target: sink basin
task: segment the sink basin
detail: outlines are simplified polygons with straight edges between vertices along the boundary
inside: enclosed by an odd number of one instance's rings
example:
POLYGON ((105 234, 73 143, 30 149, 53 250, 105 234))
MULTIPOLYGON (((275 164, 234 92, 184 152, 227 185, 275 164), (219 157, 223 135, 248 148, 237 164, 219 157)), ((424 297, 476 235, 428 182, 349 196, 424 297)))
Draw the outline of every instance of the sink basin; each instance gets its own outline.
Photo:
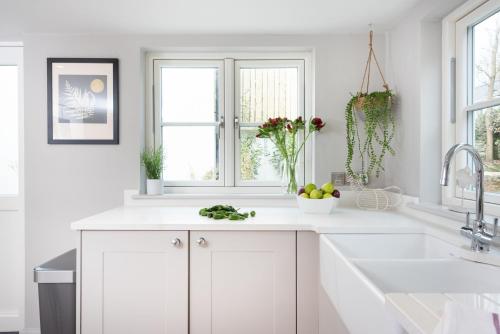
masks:
POLYGON ((325 234, 320 237, 320 276, 322 286, 351 334, 372 333, 375 327, 378 333, 400 334, 407 333, 393 315, 386 310, 385 293, 500 293, 500 267, 468 261, 459 257, 465 254, 463 249, 428 234, 325 234))
POLYGON ((460 260, 413 260, 409 261, 401 260, 371 260, 367 261, 363 260, 358 260, 353 262, 368 279, 379 289, 384 293, 393 293, 397 292, 404 293, 500 293, 500 268, 495 266, 460 260))
POLYGON ((329 240, 341 251, 343 255, 349 258, 384 259, 407 259, 430 258, 448 258, 458 253, 459 248, 430 235, 424 234, 332 234, 324 236, 329 240))

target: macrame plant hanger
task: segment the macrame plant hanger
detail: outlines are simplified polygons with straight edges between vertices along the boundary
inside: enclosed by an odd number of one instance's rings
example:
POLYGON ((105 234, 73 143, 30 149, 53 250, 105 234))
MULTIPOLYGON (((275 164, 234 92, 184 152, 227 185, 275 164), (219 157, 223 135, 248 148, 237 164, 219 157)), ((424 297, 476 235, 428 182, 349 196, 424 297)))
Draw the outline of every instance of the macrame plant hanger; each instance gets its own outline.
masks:
POLYGON ((358 95, 362 96, 369 94, 369 88, 372 62, 374 62, 377 68, 383 83, 383 86, 387 92, 389 87, 386 81, 379 64, 373 47, 373 33, 372 24, 370 24, 369 27, 370 28, 369 33, 369 51, 368 58, 366 63, 364 72, 361 86, 358 95), (365 88, 366 85, 366 90, 365 88))
MULTIPOLYGON (((350 176, 348 180, 351 186, 352 190, 356 191, 356 204, 360 209, 369 210, 387 210, 399 206, 402 201, 402 192, 400 188, 395 186, 392 186, 381 189, 375 189, 367 188, 365 184, 359 179, 354 179, 350 176)), ((368 58, 365 67, 362 81, 360 89, 357 95, 357 99, 356 103, 358 106, 364 103, 364 97, 368 95, 371 76, 372 63, 374 63, 381 78, 385 91, 390 91, 389 86, 386 81, 373 48, 373 34, 372 23, 369 26, 369 49, 368 58)), ((355 114, 362 120, 364 120, 364 113, 360 110, 363 108, 358 108, 358 112, 355 114)), ((358 142, 360 139, 358 135, 358 142)))
MULTIPOLYGON (((389 86, 382 71, 373 47, 373 25, 369 23, 369 41, 368 45, 369 49, 367 60, 365 66, 361 85, 359 90, 355 97, 354 106, 354 123, 357 129, 359 122, 365 122, 365 114, 363 111, 363 105, 365 101, 365 97, 371 94, 369 90, 371 77, 372 65, 374 63, 382 81, 382 85, 386 92, 390 91, 389 86)), ((348 177, 348 181, 354 189, 359 191, 365 189, 366 185, 366 180, 351 178, 353 177, 348 177)), ((357 130, 356 130, 358 145, 359 147, 361 140, 357 130)), ((364 160, 361 156, 363 169, 364 171, 364 160)), ((360 152, 361 148, 359 148, 360 152)))

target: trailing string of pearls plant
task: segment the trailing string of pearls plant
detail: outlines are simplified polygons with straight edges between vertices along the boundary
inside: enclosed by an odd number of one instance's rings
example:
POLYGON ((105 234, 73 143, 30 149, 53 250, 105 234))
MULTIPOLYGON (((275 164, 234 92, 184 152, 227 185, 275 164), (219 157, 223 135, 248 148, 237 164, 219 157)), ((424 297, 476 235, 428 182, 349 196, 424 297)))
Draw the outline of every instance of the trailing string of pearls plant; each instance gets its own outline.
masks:
POLYGON ((358 207, 365 209, 384 210, 393 207, 399 203, 399 198, 392 203, 393 196, 386 196, 387 191, 402 193, 398 187, 389 187, 389 189, 366 189, 370 176, 379 177, 384 171, 384 159, 387 153, 395 156, 395 151, 391 145, 395 132, 396 125, 392 108, 394 95, 386 81, 379 64, 373 48, 373 32, 370 25, 369 40, 369 52, 360 89, 347 103, 345 111, 347 149, 346 166, 346 176, 353 189, 358 191, 357 201, 358 207), (369 92, 372 62, 376 67, 382 80, 384 90, 369 92), (355 157, 361 161, 361 169, 356 171, 352 164, 355 157))

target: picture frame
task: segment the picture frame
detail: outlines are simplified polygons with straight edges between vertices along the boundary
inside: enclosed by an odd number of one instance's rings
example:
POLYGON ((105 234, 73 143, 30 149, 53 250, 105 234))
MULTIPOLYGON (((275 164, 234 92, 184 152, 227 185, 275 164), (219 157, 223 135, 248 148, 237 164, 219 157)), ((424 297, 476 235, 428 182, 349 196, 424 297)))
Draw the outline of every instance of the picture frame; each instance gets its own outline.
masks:
POLYGON ((118 59, 114 58, 47 58, 47 100, 48 144, 119 144, 119 78, 118 59))

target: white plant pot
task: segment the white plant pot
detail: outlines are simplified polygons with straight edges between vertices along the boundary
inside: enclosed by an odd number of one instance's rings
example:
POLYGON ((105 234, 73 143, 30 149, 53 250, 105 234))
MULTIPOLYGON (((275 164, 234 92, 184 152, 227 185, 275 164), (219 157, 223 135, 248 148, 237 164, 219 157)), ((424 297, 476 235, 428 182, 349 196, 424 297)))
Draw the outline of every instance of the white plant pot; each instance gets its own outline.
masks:
POLYGON ((147 179, 147 195, 159 195, 163 194, 163 183, 161 179, 147 179))

